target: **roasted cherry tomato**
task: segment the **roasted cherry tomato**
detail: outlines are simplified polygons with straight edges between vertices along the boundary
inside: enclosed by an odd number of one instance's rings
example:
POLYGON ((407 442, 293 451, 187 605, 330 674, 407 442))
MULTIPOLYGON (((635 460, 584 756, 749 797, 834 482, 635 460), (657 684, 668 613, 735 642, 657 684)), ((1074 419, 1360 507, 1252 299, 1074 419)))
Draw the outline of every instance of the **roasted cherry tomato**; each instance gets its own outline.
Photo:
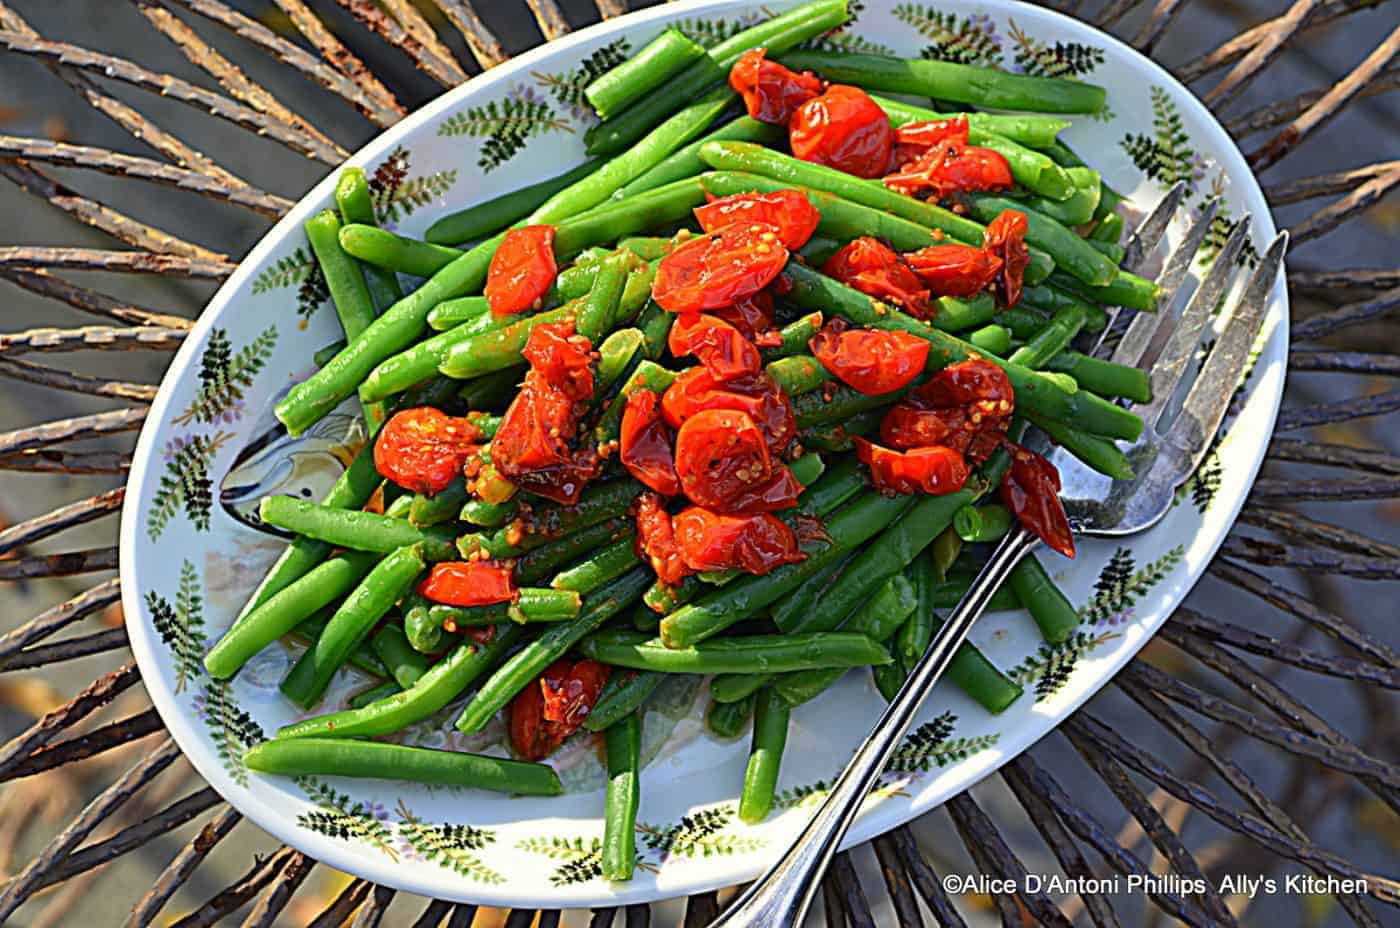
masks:
POLYGON ((819 362, 836 377, 859 392, 869 395, 880 395, 901 389, 922 373, 930 350, 929 342, 909 332, 851 328, 841 320, 833 320, 809 340, 809 347, 819 362))
POLYGON ((731 508, 731 501, 742 492, 767 481, 772 473, 772 463, 765 437, 749 416, 742 412, 725 409, 706 409, 688 417, 678 431, 675 450, 676 470, 683 491, 694 503, 724 512, 731 508))
POLYGON ((470 419, 448 416, 436 408, 424 406, 398 411, 386 422, 376 439, 373 452, 376 469, 382 477, 409 491, 430 495, 440 492, 455 478, 461 475, 467 460, 477 452, 484 435, 470 419))
POLYGON ((807 197, 798 191, 787 189, 766 193, 754 192, 736 194, 714 199, 693 211, 702 229, 707 233, 717 231, 735 223, 768 225, 775 227, 784 246, 790 250, 795 250, 805 245, 815 231, 820 221, 820 214, 807 197))
POLYGON ((693 354, 718 382, 758 373, 762 368, 762 360, 757 347, 740 333, 738 329, 713 315, 690 313, 678 316, 673 322, 668 337, 668 347, 672 355, 679 357, 693 354))
POLYGON ((781 565, 803 560, 806 556, 799 548, 793 530, 781 520, 769 514, 732 515, 715 513, 698 506, 691 506, 676 515, 673 520, 676 538, 688 566, 695 571, 712 571, 736 569, 755 575, 767 574, 781 565))
POLYGON ((759 48, 744 53, 732 66, 729 76, 730 86, 743 97, 750 117, 761 122, 785 126, 798 106, 823 92, 823 81, 810 71, 795 72, 778 63, 766 59, 766 50, 759 48))
POLYGON ((649 390, 638 390, 628 397, 622 420, 620 434, 620 460, 632 476, 648 487, 663 495, 670 496, 678 494, 680 489, 672 452, 670 431, 661 416, 659 394, 649 390))
POLYGON ((550 225, 536 225, 511 229, 506 233, 491 260, 484 291, 493 315, 502 316, 523 312, 537 306, 554 282, 557 270, 553 249, 555 227, 550 225))
POLYGON ((1000 271, 995 279, 995 287, 1000 305, 1007 308, 1018 305, 1022 293, 1025 268, 1029 262, 1029 253, 1025 240, 1028 230, 1028 220, 1024 213, 1014 210, 1005 210, 989 223, 984 234, 984 247, 1001 259, 1000 271))
POLYGON ((918 277, 893 249, 874 238, 862 237, 852 241, 833 254, 822 267, 822 272, 872 297, 895 305, 920 318, 930 318, 934 311, 929 298, 929 291, 918 277))
POLYGON ((895 191, 909 195, 932 194, 934 199, 942 199, 960 191, 1002 190, 1011 187, 1013 182, 1009 165, 1002 155, 990 149, 945 142, 929 149, 884 178, 885 185, 895 191))
POLYGON ((694 238, 674 250, 659 262, 652 289, 652 296, 662 308, 674 313, 704 312, 726 306, 759 293, 780 274, 788 259, 788 249, 782 244, 777 227, 753 223, 731 225, 712 233, 694 238))
POLYGON ((710 311, 712 315, 725 321, 736 328, 744 337, 756 342, 773 335, 775 312, 773 297, 768 289, 724 307, 710 311))
POLYGON ((432 602, 461 607, 481 606, 513 601, 517 595, 510 565, 483 560, 467 562, 446 562, 434 564, 427 577, 418 584, 417 592, 432 602))
POLYGON ((664 501, 654 492, 644 492, 638 497, 633 509, 636 531, 634 546, 636 553, 650 565, 662 584, 674 586, 679 583, 692 572, 685 564, 673 532, 672 518, 664 507, 664 501))
POLYGON ((876 445, 857 436, 854 441, 857 458, 870 468, 871 478, 876 488, 886 493, 905 494, 921 492, 933 495, 942 495, 960 490, 968 479, 969 471, 963 455, 951 448, 941 446, 916 448, 906 452, 896 451, 876 445))
POLYGON ((1002 269, 1002 261, 996 254, 978 247, 959 244, 946 244, 927 247, 903 256, 905 261, 936 296, 970 297, 987 290, 1002 269))
POLYGON ((880 440, 886 446, 899 450, 941 445, 965 452, 971 433, 966 411, 961 408, 925 408, 915 403, 911 398, 892 406, 881 419, 880 440))
POLYGON ((748 486, 730 501, 726 511, 737 513, 773 512, 788 509, 796 505, 803 488, 787 465, 775 461, 770 476, 766 481, 748 486))
POLYGON ((904 124, 895 130, 897 142, 902 145, 910 145, 925 149, 950 142, 964 147, 969 144, 969 119, 964 113, 948 119, 924 120, 904 124))
POLYGON ((1059 494, 1061 483, 1057 469, 1041 455, 1011 444, 1012 461, 1000 488, 1000 498, 1022 524, 1054 550, 1070 558, 1075 556, 1074 540, 1059 494))
POLYGON ((701 366, 680 374, 663 395, 662 412, 668 424, 676 428, 694 414, 706 409, 727 409, 746 413, 762 432, 772 455, 782 454, 796 433, 795 415, 789 398, 766 372, 720 382, 701 366))
POLYGON ((517 754, 526 760, 539 761, 550 755, 574 732, 580 727, 595 704, 610 674, 610 666, 589 660, 583 660, 576 663, 562 659, 550 665, 539 679, 529 684, 512 700, 509 710, 509 732, 512 745, 517 754))
POLYGON ((930 408, 947 407, 967 407, 974 425, 980 424, 980 419, 1008 417, 1014 410, 1014 390, 1006 373, 1000 366, 987 359, 978 357, 968 359, 945 367, 936 373, 929 382, 914 390, 913 397, 930 408))
POLYGON ((789 124, 789 138, 792 154, 799 159, 832 167, 863 178, 880 177, 888 171, 894 142, 894 132, 884 111, 867 93, 859 88, 845 85, 831 85, 826 92, 798 106, 789 124))

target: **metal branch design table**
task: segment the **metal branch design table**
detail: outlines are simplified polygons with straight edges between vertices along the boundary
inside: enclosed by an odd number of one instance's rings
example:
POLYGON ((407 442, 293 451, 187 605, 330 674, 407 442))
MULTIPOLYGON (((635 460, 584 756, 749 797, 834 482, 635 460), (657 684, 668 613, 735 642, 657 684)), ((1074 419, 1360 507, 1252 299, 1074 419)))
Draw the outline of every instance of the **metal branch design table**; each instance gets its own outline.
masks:
MULTIPOLYGON (((1212 585, 1278 620, 1268 629, 1201 611, 1197 593, 1103 695, 993 779, 934 813, 943 840, 918 843, 919 822, 841 856, 824 884, 827 924, 958 925, 991 917, 1006 925, 1148 924, 1162 916, 1195 926, 1248 921, 1248 895, 1155 888, 1130 902, 1098 891, 948 894, 939 877, 965 865, 945 825, 949 819, 975 870, 1002 878, 1054 868, 1068 877, 1286 871, 1365 882, 1365 890, 1325 895, 1333 918, 1373 927, 1395 917, 1400 882, 1315 843, 1308 831, 1337 809, 1394 836, 1400 804, 1396 712, 1400 657, 1347 612, 1364 583, 1400 579, 1400 547, 1347 526, 1342 501, 1383 505, 1400 497, 1400 456, 1358 440, 1357 420, 1374 427, 1400 408, 1400 345, 1388 316, 1400 305, 1400 268, 1310 266, 1307 242, 1351 229, 1400 184, 1400 164, 1355 137, 1330 148, 1336 170, 1282 181, 1279 166, 1356 101, 1396 88, 1400 33, 1377 0, 1298 0, 1229 40, 1165 62, 1218 113, 1264 179, 1272 205, 1322 204, 1292 224, 1293 373, 1342 375, 1324 403, 1305 386, 1291 391, 1265 468, 1231 538, 1210 568, 1212 585), (1314 74, 1314 89, 1241 112, 1241 94, 1266 86, 1315 39, 1337 30, 1361 30, 1375 50, 1341 71, 1314 74), (1281 680, 1299 671, 1331 682, 1336 698, 1314 706, 1281 680), (1081 756, 1094 777, 1056 775, 1054 754, 1081 756), (1131 738, 1104 719, 1117 690, 1132 721, 1131 738), (1257 777, 1259 754, 1274 760, 1269 784, 1257 777), (1363 721, 1328 722, 1349 710, 1363 721)), ((259 187, 286 177, 245 178, 167 129, 176 103, 231 127, 222 137, 292 151, 322 172, 429 97, 507 59, 511 52, 487 23, 537 23, 536 41, 629 9, 626 0, 556 1, 382 0, 130 0, 154 33, 126 56, 38 32, 18 2, 0 2, 0 39, 11 55, 43 65, 100 115, 131 135, 130 154, 37 136, 0 135, 0 173, 18 188, 78 221, 71 246, 0 246, 0 278, 89 322, 0 333, 0 376, 34 387, 95 399, 97 411, 50 420, 39 403, 24 426, 0 433, 0 470, 62 478, 93 474, 117 484, 156 387, 120 377, 128 352, 166 353, 178 347, 206 293, 183 283, 183 314, 149 309, 123 293, 73 282, 74 270, 217 282, 231 274, 237 257, 162 230, 165 191, 172 188, 219 203, 214 222, 245 211, 249 242, 293 202, 259 187), (287 86, 320 88, 341 113, 334 130, 283 103, 287 86), (195 80, 141 65, 157 45, 195 80), (95 195, 92 171, 114 176, 95 195)), ((396 897, 394 891, 355 879, 310 908, 296 896, 318 863, 287 847, 221 866, 238 877, 224 886, 209 881, 241 818, 211 790, 161 776, 180 756, 148 703, 120 718, 139 679, 119 620, 115 546, 73 550, 46 540, 101 519, 112 539, 124 491, 118 486, 0 528, 0 582, 67 584, 54 604, 27 618, 11 612, 0 632, 0 692, 22 692, 21 680, 76 680, 70 661, 99 656, 119 668, 38 702, 0 750, 0 865, 12 873, 0 887, 0 923, 56 924, 108 863, 141 853, 186 824, 141 897, 107 903, 110 924, 171 924, 176 893, 198 900, 173 924, 272 923, 555 926, 561 912, 478 913, 474 907, 396 897), (66 824, 35 824, 35 809, 74 788, 66 824)), ((1147 54, 1189 29, 1181 0, 1064 1, 1051 5, 1117 32, 1147 54)), ((677 907, 595 911, 590 924, 708 923, 729 895, 705 892, 677 907)))

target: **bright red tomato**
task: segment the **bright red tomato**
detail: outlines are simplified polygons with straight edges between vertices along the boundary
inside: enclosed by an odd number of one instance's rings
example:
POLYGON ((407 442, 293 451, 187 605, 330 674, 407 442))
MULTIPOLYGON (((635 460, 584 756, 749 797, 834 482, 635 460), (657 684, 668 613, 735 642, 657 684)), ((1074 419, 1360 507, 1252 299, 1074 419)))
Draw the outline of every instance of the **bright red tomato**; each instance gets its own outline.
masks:
POLYGON ((562 659, 550 665, 539 679, 526 686, 512 701, 509 708, 509 732, 512 745, 517 754, 527 760, 537 761, 549 756, 573 733, 580 727, 595 704, 610 674, 610 666, 589 660, 574 662, 562 659))
POLYGON ((430 601, 460 607, 481 606, 513 601, 517 594, 510 565, 485 560, 479 561, 445 562, 434 564, 427 577, 418 584, 417 592, 430 601))
POLYGON ((553 285, 557 272, 553 248, 555 227, 551 225, 536 225, 510 229, 506 234, 491 259, 484 291, 493 315, 504 316, 522 312, 535 307, 553 285))
POLYGON ((718 381, 701 366, 684 372, 678 376, 662 397, 662 411, 667 423, 677 429, 684 421, 702 410, 713 409, 735 410, 747 414, 763 433, 771 454, 778 455, 784 451, 796 433, 795 415, 789 398, 765 371, 725 382, 718 381))
POLYGON ((633 509, 636 528, 634 549, 653 569, 662 584, 672 586, 677 585, 692 572, 686 565, 674 535, 672 518, 664 507, 664 501, 656 493, 644 492, 638 498, 633 509))
POLYGON ((899 144, 917 146, 924 149, 947 143, 965 146, 969 145, 969 119, 964 113, 948 119, 930 120, 922 120, 904 124, 894 131, 899 144))
POLYGON ((1000 498, 1020 522, 1054 550, 1070 558, 1075 556, 1074 539, 1059 494, 1061 484, 1058 472, 1051 463, 1041 456, 1018 446, 1011 445, 1012 461, 1000 488, 1000 498))
POLYGON ((376 438, 373 452, 376 469, 382 477, 409 491, 430 495, 440 492, 459 475, 469 458, 477 452, 484 435, 470 419, 449 416, 435 408, 424 406, 398 411, 386 422, 376 438))
POLYGON ((775 313, 774 303, 770 288, 727 306, 713 310, 711 314, 735 327, 745 338, 754 341, 771 336, 774 325, 775 313))
POLYGON ((764 575, 782 565, 803 560, 807 556, 800 550, 792 529, 778 518, 769 514, 732 515, 718 514, 697 506, 690 506, 674 517, 676 538, 688 566, 697 571, 738 569, 750 574, 764 575))
POLYGON ((913 196, 926 193, 932 194, 934 199, 942 199, 960 191, 1003 190, 1012 186, 1013 180, 1007 160, 995 150, 946 142, 928 149, 909 163, 901 165, 897 171, 884 177, 884 185, 898 192, 913 196))
POLYGON ((788 249, 781 243, 778 228, 755 223, 747 225, 735 224, 688 241, 659 261, 651 295, 662 308, 674 313, 704 312, 729 305, 757 294, 780 274, 788 259, 788 249))
POLYGON ((893 304, 922 319, 931 318, 935 310, 929 299, 929 291, 895 251, 875 238, 863 237, 852 241, 833 254, 821 268, 822 273, 879 300, 893 304))
POLYGON ((861 393, 872 395, 891 393, 906 386, 922 373, 930 350, 929 342, 909 332, 850 328, 841 320, 833 320, 809 340, 809 347, 819 362, 837 378, 861 393))
POLYGON ((702 229, 707 233, 715 232, 737 222, 746 225, 761 224, 775 227, 784 246, 790 250, 795 250, 805 245, 815 231, 820 221, 820 214, 805 195, 796 190, 779 190, 767 193, 755 192, 736 194, 714 199, 693 211, 702 229))
MULTIPOLYGON (((967 407, 970 415, 985 418, 1000 418, 1009 416, 1014 410, 1014 390, 1005 371, 993 361, 978 356, 942 368, 925 384, 916 389, 912 395, 914 399, 929 408, 954 407, 967 407)), ((974 419, 973 424, 979 424, 980 420, 974 419)))
POLYGON ((622 420, 620 435, 620 461, 639 482, 663 495, 672 496, 681 492, 673 458, 670 431, 661 416, 659 394, 649 390, 638 390, 628 397, 622 420))
POLYGON ((789 124, 789 137, 792 154, 799 159, 832 167, 863 178, 879 177, 888 171, 895 137, 886 114, 867 93, 859 88, 845 85, 832 85, 821 95, 809 100, 798 107, 789 124))
POLYGON ((1001 259, 1001 269, 995 280, 995 287, 1000 305, 1007 308, 1017 305, 1021 297, 1024 279, 1024 271, 1029 262, 1029 251, 1024 242, 1028 231, 1028 220, 1024 213, 1013 210, 1004 210, 988 225, 984 237, 984 247, 1001 259))
POLYGON ((800 104, 820 94, 823 88, 823 81, 810 71, 795 72, 776 62, 767 60, 765 49, 759 48, 744 53, 732 66, 729 76, 730 86, 743 97, 749 117, 762 122, 777 125, 786 125, 792 114, 800 104))
POLYGON ((971 433, 966 411, 961 408, 924 408, 912 402, 910 398, 896 404, 882 417, 879 440, 886 446, 899 450, 938 445, 945 446, 965 452, 971 433))
POLYGON ((803 488, 787 465, 775 462, 768 480, 747 487, 730 500, 726 511, 734 513, 751 513, 780 511, 794 507, 803 488))
POLYGON ((965 484, 970 473, 962 454, 945 446, 915 448, 906 452, 896 451, 876 445, 858 436, 854 440, 857 458, 869 467, 873 484, 882 492, 900 494, 921 492, 933 495, 942 495, 960 490, 965 484))
POLYGON ((939 296, 971 297, 987 289, 993 282, 1002 268, 1002 260, 996 255, 984 249, 960 244, 945 244, 925 248, 904 255, 904 260, 933 293, 939 296))
POLYGON ((741 493, 768 480, 772 473, 772 462, 764 436, 749 416, 742 412, 725 409, 706 409, 688 417, 678 431, 675 450, 676 470, 683 491, 694 503, 718 510, 729 510, 733 499, 741 493))
POLYGON ((668 336, 668 347, 672 355, 679 357, 693 354, 717 381, 725 381, 759 372, 762 368, 762 359, 756 346, 735 327, 713 315, 689 313, 679 316, 674 320, 668 336))

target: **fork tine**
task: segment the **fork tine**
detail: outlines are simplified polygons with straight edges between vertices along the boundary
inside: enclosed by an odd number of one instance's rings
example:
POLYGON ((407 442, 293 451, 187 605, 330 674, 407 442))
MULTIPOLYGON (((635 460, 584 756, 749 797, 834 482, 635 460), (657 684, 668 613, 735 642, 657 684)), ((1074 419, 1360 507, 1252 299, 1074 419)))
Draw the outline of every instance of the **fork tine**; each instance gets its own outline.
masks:
POLYGON ((1282 265, 1288 242, 1288 232, 1282 232, 1274 239, 1250 280, 1223 333, 1208 357, 1185 401, 1181 414, 1173 424, 1167 438, 1190 462, 1182 472, 1182 479, 1195 471, 1225 415, 1248 360, 1248 356, 1266 314, 1269 296, 1282 265))
POLYGON ((1151 369, 1151 401, 1140 413, 1147 428, 1154 428, 1181 380, 1197 348, 1202 331, 1235 276, 1234 264, 1247 238, 1249 223, 1247 219, 1238 223, 1217 255, 1206 277, 1191 298, 1170 340, 1151 369))
MULTIPOLYGON (((1178 181, 1139 224, 1127 241, 1122 264, 1129 271, 1140 272, 1148 256, 1155 251, 1187 193, 1186 181, 1178 181)), ((1112 334, 1116 331, 1115 324, 1122 311, 1121 307, 1109 307, 1107 313, 1107 322, 1090 352, 1093 357, 1101 357, 1112 334)))
POLYGON ((1173 311, 1177 296, 1220 205, 1220 199, 1216 198, 1207 203, 1200 215, 1168 257, 1166 264, 1157 282, 1159 288, 1158 309, 1157 313, 1137 313, 1111 357, 1112 362, 1149 369, 1155 356, 1176 324, 1176 317, 1173 311))

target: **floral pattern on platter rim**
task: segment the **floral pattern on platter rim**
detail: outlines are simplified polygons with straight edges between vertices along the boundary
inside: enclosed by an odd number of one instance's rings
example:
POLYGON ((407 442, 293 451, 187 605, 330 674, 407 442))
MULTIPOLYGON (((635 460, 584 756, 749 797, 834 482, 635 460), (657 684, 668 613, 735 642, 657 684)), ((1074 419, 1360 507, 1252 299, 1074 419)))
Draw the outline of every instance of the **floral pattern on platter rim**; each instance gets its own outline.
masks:
MULTIPOLYGON (((332 202, 334 174, 319 184, 264 238, 215 297, 172 364, 139 442, 122 519, 121 576, 128 631, 148 689, 167 726, 198 771, 242 813, 283 841, 340 870, 395 888, 447 899, 506 906, 575 907, 645 902, 738 883, 754 877, 799 830, 805 816, 883 705, 866 673, 851 673, 836 687, 794 712, 774 813, 756 827, 740 824, 735 812, 748 739, 720 740, 703 729, 704 686, 680 681, 667 685, 648 710, 636 878, 611 886, 598 875, 603 780, 596 755, 578 738, 555 757, 567 795, 538 800, 393 782, 261 776, 242 768, 241 750, 301 716, 276 688, 296 649, 282 643, 266 649, 231 682, 211 681, 199 663, 204 650, 225 630, 283 542, 255 530, 255 499, 270 492, 323 493, 364 438, 354 415, 332 415, 297 440, 271 437, 270 406, 290 385, 311 372, 313 354, 340 336, 301 233, 302 221, 332 202)), ((1075 563, 1056 559, 1048 565, 1083 617, 1070 642, 1048 647, 1022 612, 989 614, 971 636, 988 657, 1027 688, 1019 703, 995 718, 946 685, 934 694, 846 841, 853 846, 932 809, 1027 748, 1102 686, 1145 643, 1191 588, 1228 532, 1262 461, 1282 393, 1288 309, 1282 283, 1278 284, 1250 373, 1214 449, 1161 525, 1121 543, 1084 539, 1075 563)), ((1264 199, 1237 149, 1203 106, 1161 69, 1110 37, 1054 12, 1014 2, 913 3, 864 0, 856 22, 821 40, 824 47, 973 61, 1019 71, 1081 77, 1109 87, 1108 119, 1076 118, 1066 138, 1140 214, 1179 178, 1191 184, 1193 207, 1218 194, 1227 206, 1197 263, 1204 266, 1238 217, 1251 216, 1253 241, 1269 241, 1275 230, 1264 199)), ((381 221, 408 235, 421 234, 433 217, 561 172, 584 158, 581 139, 588 117, 577 96, 580 84, 675 21, 709 43, 795 1, 699 0, 670 4, 597 25, 532 51, 438 98, 353 156, 373 177, 381 221), (531 151, 548 152, 548 165, 531 161, 531 151)), ((501 750, 501 725, 469 738, 452 728, 456 705, 405 733, 406 742, 468 750, 501 750)), ((340 673, 322 708, 338 708, 368 680, 351 669, 340 673)))

